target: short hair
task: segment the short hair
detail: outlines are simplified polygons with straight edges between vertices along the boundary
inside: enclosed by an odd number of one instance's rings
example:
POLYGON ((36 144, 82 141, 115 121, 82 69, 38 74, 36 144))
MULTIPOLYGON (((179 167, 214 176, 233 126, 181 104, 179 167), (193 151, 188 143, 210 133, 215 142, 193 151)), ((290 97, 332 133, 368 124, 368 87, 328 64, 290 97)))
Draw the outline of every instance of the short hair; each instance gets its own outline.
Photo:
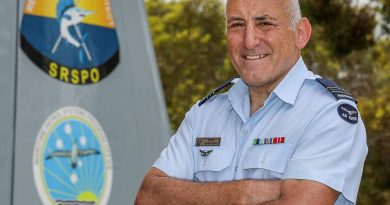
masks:
MULTIPOLYGON (((285 7, 284 10, 289 14, 290 22, 290 28, 293 30, 295 30, 297 25, 298 25, 300 19, 302 18, 301 11, 300 7, 299 0, 287 0, 288 2, 285 7)), ((225 0, 225 17, 226 15, 227 4, 229 0, 225 0)))
POLYGON ((290 21, 290 25, 291 29, 295 30, 299 22, 299 21, 302 17, 299 1, 300 0, 287 0, 288 2, 288 3, 285 8, 286 11, 289 15, 290 21))

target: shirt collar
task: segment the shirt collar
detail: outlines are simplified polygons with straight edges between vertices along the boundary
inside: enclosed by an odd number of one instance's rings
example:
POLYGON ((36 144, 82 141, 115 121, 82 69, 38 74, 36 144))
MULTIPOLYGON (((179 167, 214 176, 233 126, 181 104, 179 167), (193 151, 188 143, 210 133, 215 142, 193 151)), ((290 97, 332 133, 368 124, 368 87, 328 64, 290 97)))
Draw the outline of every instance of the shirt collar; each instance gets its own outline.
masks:
MULTIPOLYGON (((301 56, 293 67, 281 82, 277 86, 274 90, 273 93, 279 98, 283 101, 289 104, 294 105, 297 97, 302 86, 306 78, 310 78, 310 76, 314 76, 307 68, 301 56)), ((241 79, 229 90, 228 95, 229 99, 232 105, 238 103, 242 105, 244 98, 249 97, 249 91, 247 86, 241 79), (241 98, 241 101, 237 100, 241 98)))
POLYGON ((232 107, 244 122, 249 118, 250 106, 249 90, 247 85, 240 79, 229 89, 228 94, 228 98, 232 107))
POLYGON ((285 77, 277 86, 274 90, 273 93, 274 93, 283 101, 289 104, 294 105, 297 97, 302 86, 305 80, 309 77, 311 72, 309 72, 302 58, 303 57, 300 57, 296 64, 293 67, 285 77))

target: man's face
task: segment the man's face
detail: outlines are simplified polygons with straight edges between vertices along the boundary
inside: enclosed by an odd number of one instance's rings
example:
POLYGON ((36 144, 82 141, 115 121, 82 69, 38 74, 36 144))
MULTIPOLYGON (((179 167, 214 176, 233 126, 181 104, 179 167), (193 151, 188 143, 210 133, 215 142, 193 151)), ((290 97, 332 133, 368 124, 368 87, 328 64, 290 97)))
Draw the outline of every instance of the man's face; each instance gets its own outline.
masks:
POLYGON ((247 83, 249 87, 270 88, 274 88, 284 77, 296 62, 300 55, 300 51, 296 46, 296 33, 290 29, 290 17, 285 8, 287 0, 228 0, 226 11, 227 21, 227 34, 228 49, 231 60, 236 70, 242 79, 247 83))

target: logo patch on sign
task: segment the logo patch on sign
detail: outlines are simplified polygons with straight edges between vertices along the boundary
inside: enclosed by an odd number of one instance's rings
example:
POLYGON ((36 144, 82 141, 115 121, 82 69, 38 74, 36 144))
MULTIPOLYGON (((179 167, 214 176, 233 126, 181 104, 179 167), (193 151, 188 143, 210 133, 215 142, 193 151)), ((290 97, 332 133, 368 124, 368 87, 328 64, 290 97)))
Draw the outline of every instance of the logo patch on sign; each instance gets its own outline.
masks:
POLYGON ((110 0, 27 0, 24 7, 24 14, 21 25, 21 48, 26 54, 37 66, 51 77, 67 83, 78 85, 97 83, 107 76, 112 72, 119 62, 119 45, 112 13, 110 0))
POLYGON ((112 183, 112 159, 109 144, 103 130, 96 119, 89 112, 77 107, 65 107, 51 114, 40 129, 34 148, 33 159, 33 170, 36 188, 44 205, 63 204, 76 204, 103 205, 107 204, 111 189, 112 183))
POLYGON ((358 112, 356 108, 348 104, 343 104, 338 107, 338 113, 342 119, 349 123, 354 124, 358 123, 358 112))

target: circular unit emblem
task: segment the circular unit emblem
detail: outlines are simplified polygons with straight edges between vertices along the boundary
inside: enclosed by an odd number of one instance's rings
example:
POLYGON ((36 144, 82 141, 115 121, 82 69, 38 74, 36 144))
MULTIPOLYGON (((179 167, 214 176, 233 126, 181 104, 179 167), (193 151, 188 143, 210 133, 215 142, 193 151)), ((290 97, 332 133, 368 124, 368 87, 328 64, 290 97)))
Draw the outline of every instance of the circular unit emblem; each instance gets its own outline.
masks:
POLYGON ((20 44, 23 51, 37 66, 51 77, 70 84, 81 85, 97 83, 110 74, 118 64, 120 60, 120 52, 118 39, 110 0, 29 0, 25 2, 20 31, 20 44))
POLYGON ((50 115, 41 128, 37 137, 34 149, 33 158, 33 170, 36 187, 40 197, 44 205, 106 205, 111 191, 112 181, 112 161, 110 147, 104 132, 95 117, 83 109, 76 107, 64 107, 50 115))
POLYGON ((339 105, 338 110, 339 115, 343 120, 352 124, 354 124, 358 123, 358 110, 354 107, 348 104, 341 104, 343 105, 339 105))

